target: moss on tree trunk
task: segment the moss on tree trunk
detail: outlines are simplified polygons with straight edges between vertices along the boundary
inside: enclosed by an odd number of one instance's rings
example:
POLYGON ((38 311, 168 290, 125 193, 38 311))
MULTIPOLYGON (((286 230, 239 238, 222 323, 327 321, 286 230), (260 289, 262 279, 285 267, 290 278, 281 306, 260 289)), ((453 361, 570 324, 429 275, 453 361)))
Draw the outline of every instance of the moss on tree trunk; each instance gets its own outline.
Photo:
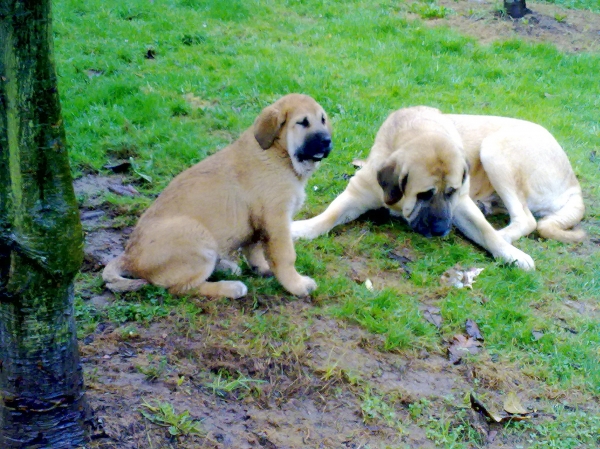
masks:
POLYGON ((63 448, 76 446, 85 440, 84 421, 88 413, 83 393, 82 371, 78 354, 73 303, 73 280, 82 262, 83 237, 71 177, 61 116, 53 54, 49 0, 22 1, 0 0, 0 448, 16 447, 63 448))

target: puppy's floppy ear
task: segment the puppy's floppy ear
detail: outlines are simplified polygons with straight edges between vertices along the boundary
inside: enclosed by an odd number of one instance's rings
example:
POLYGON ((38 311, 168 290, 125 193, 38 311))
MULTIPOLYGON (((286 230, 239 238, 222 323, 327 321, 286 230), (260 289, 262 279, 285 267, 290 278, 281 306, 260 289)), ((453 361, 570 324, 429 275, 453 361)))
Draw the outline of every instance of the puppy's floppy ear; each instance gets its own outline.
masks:
POLYGON ((261 147, 266 150, 272 146, 280 131, 285 122, 285 115, 278 109, 272 105, 265 108, 256 119, 254 123, 254 134, 255 138, 261 147))
POLYGON ((391 161, 377 172, 377 180, 383 191, 384 195, 384 202, 388 205, 392 205, 398 202, 403 196, 407 181, 408 175, 405 176, 400 184, 399 179, 399 175, 397 171, 397 165, 395 161, 391 161))

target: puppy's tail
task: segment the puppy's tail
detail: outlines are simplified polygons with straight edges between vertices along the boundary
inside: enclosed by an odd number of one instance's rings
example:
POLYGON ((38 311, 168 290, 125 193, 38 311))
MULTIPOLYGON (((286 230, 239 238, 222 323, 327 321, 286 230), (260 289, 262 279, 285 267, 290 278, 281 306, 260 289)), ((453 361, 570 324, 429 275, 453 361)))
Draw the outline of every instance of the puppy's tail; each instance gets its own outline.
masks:
POLYGON ((128 273, 125 267, 124 260, 124 255, 120 255, 108 263, 103 271, 102 276, 107 288, 115 292, 125 292, 138 290, 148 283, 145 279, 129 279, 122 276, 128 274, 128 273))
POLYGON ((585 231, 579 228, 573 228, 579 223, 583 217, 585 209, 581 191, 571 194, 565 205, 560 209, 552 214, 546 216, 539 220, 537 225, 537 229, 540 235, 545 238, 552 239, 567 243, 578 243, 583 241, 586 237, 585 231))

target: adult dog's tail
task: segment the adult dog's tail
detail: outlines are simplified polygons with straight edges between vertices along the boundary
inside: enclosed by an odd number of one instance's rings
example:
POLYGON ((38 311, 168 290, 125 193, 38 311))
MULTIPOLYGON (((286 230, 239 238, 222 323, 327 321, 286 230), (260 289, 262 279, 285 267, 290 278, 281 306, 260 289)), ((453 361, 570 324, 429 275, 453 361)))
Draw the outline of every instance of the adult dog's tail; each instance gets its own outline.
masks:
POLYGON ((116 292, 125 292, 138 290, 148 283, 145 279, 129 279, 122 276, 128 274, 124 264, 124 256, 120 255, 107 264, 103 271, 102 276, 107 288, 116 292))
POLYGON ((585 208, 580 190, 572 194, 564 206, 557 211, 540 219, 537 224, 537 229, 540 235, 545 238, 552 239, 567 243, 577 243, 583 241, 586 236, 585 231, 579 228, 572 229, 582 220, 585 208))

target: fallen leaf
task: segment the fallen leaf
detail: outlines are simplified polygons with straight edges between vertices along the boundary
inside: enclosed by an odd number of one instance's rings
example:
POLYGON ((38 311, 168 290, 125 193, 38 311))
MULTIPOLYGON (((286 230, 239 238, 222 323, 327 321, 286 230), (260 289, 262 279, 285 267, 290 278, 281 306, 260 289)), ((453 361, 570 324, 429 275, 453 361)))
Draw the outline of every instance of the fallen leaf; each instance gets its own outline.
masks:
POLYGON ((501 422, 502 418, 498 415, 489 411, 487 407, 471 393, 470 396, 470 400, 471 408, 485 417, 495 422, 501 422))
POLYGON ((449 356, 449 360, 454 364, 459 364, 462 359, 462 357, 468 354, 476 354, 480 352, 482 344, 470 337, 466 337, 459 334, 454 336, 452 341, 448 349, 449 356))
POLYGON ((427 307, 423 313, 424 318, 429 322, 439 329, 441 325, 442 319, 440 312, 440 309, 435 307, 427 307))
MULTIPOLYGON (((498 423, 507 423, 513 421, 521 421, 531 419, 532 414, 526 411, 525 413, 521 414, 514 414, 503 412, 499 413, 495 413, 491 411, 480 401, 471 392, 470 397, 470 401, 472 409, 481 414, 492 421, 498 423)), ((518 404, 520 405, 520 401, 518 404)))
POLYGON ((481 333, 479 329, 477 324, 472 320, 467 318, 465 326, 466 330, 468 336, 475 339, 476 340, 480 341, 484 341, 484 338, 481 333))
POLYGON ((452 286, 458 288, 472 288, 472 284, 475 282, 475 278, 483 271, 483 268, 472 268, 465 270, 458 265, 445 271, 440 278, 440 283, 443 285, 452 286))
POLYGON ((505 411, 511 414, 516 414, 523 415, 529 413, 522 405, 517 395, 513 392, 509 392, 504 401, 504 407, 503 407, 505 411))
POLYGON ((409 258, 403 255, 399 254, 394 251, 389 251, 388 253, 388 257, 402 264, 404 264, 412 262, 413 261, 409 258))
POLYGON ((147 182, 151 183, 152 182, 152 178, 148 175, 145 174, 141 172, 138 165, 132 156, 131 158, 130 156, 129 161, 134 172, 144 180, 147 182))
POLYGON ((367 290, 372 291, 374 291, 374 287, 372 281, 370 279, 366 279, 364 284, 367 290))
POLYGON ((394 251, 389 251, 387 254, 390 259, 394 260, 400 264, 400 268, 404 271, 405 277, 410 278, 412 272, 407 263, 411 263, 413 261, 410 258, 400 254, 394 251))
POLYGON ((113 171, 115 173, 123 173, 128 171, 131 167, 131 162, 126 160, 122 160, 113 163, 109 163, 103 166, 103 168, 113 171))
POLYGON ((544 336, 544 332, 542 331, 533 330, 532 333, 533 339, 534 341, 538 341, 540 339, 544 336))
POLYGON ((475 282, 475 278, 483 271, 483 268, 471 268, 463 272, 463 281, 464 287, 468 288, 472 288, 472 284, 475 282))
POLYGON ((133 197, 139 195, 139 193, 133 186, 129 185, 112 184, 108 186, 108 190, 119 195, 124 196, 133 197))

